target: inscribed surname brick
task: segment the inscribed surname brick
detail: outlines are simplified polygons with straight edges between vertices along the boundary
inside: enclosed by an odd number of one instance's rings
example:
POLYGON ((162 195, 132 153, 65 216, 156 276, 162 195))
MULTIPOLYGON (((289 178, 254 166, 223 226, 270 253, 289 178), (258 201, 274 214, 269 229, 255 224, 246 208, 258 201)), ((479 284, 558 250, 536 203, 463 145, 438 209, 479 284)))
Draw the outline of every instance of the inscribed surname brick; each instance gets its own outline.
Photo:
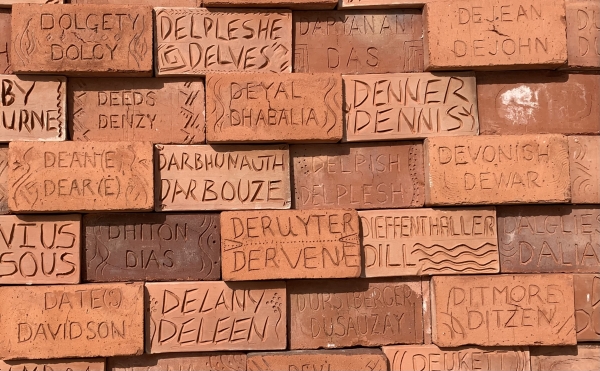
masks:
POLYGON ((154 8, 156 25, 155 34, 156 39, 155 52, 155 76, 176 75, 203 75, 214 72, 263 72, 274 73, 291 72, 292 41, 292 16, 290 10, 215 9, 197 8, 167 8, 158 7, 154 8))
POLYGON ((576 345, 576 337, 574 311, 573 276, 569 274, 548 274, 512 275, 501 275, 455 276, 432 276, 433 343, 440 347, 454 347, 468 344, 486 346, 551 345, 576 345))
POLYGON ((471 73, 407 73, 405 74, 388 74, 344 75, 344 110, 346 127, 344 141, 379 141, 395 139, 418 139, 432 136, 475 135, 479 134, 479 124, 475 75, 471 73))
POLYGON ((294 176, 295 208, 300 209, 344 208, 367 209, 396 208, 414 208, 423 206, 424 196, 423 149, 421 142, 400 142, 360 143, 329 145, 323 144, 301 145, 292 145, 290 149, 293 165, 294 176))
POLYGON ((70 119, 72 123, 70 127, 71 138, 76 141, 143 141, 166 144, 196 144, 205 142, 204 95, 204 82, 199 78, 189 77, 185 78, 105 78, 101 79, 81 78, 69 79, 69 89, 70 119))
POLYGON ((367 210, 359 211, 362 228, 361 236, 364 253, 364 277, 383 277, 425 275, 495 273, 499 273, 499 262, 496 223, 496 213, 494 207, 458 209, 454 208, 434 209, 425 208, 413 209, 367 210))
POLYGON ((206 100, 207 122, 207 141, 211 143, 220 142, 338 142, 342 137, 343 126, 342 103, 342 82, 340 74, 272 74, 250 73, 233 73, 231 74, 212 74, 207 76, 207 96, 206 100))
POLYGON ((222 281, 212 282, 184 282, 146 283, 147 310, 146 321, 149 325, 146 334, 146 353, 190 352, 195 351, 275 350, 286 348, 286 311, 286 283, 281 281, 245 282, 227 283, 222 281))
POLYGON ((302 210, 271 210, 266 215, 264 211, 241 211, 221 213, 221 249, 223 281, 238 281, 276 279, 341 278, 359 277, 361 270, 361 245, 359 239, 359 221, 357 211, 350 209, 329 209, 320 211, 302 210))
POLYGON ((0 287, 0 314, 2 318, 0 329, 3 335, 0 339, 0 355, 3 360, 24 359, 44 359, 102 357, 121 355, 139 355, 143 353, 144 317, 144 299, 143 283, 116 283, 111 284, 62 285, 38 286, 0 287))
POLYGON ((195 146, 173 145, 156 145, 157 157, 155 162, 156 200, 155 211, 194 210, 285 209, 289 209, 291 203, 289 147, 285 145, 199 145, 195 146))
POLYGON ((421 11, 417 9, 387 9, 377 10, 293 11, 294 53, 294 72, 335 72, 345 74, 386 73, 403 72, 423 72, 423 28, 421 11))
POLYGON ((151 210, 153 206, 153 154, 151 144, 146 142, 68 142, 11 142, 9 146, 9 209, 13 212, 30 213, 34 212, 99 211, 138 211, 151 210))
POLYGON ((489 70, 502 69, 523 69, 546 68, 555 69, 567 63, 567 46, 564 2, 558 1, 530 0, 459 0, 457 1, 434 1, 427 4, 424 9, 425 48, 424 57, 426 70, 473 69, 489 70))
POLYGON ((165 214, 149 213, 103 213, 99 214, 87 214, 82 218, 85 232, 85 265, 83 269, 83 280, 91 282, 143 281, 216 280, 220 279, 220 240, 219 215, 215 213, 178 214, 174 213, 165 214))
POLYGON ((152 32, 153 26, 151 6, 135 5, 94 5, 14 4, 12 11, 12 33, 11 57, 13 72, 18 73, 57 73, 74 76, 108 76, 112 75, 151 76, 153 63, 152 54, 153 45, 152 32))
POLYGON ((539 135, 529 135, 434 137, 425 139, 425 163, 426 193, 425 202, 427 206, 522 203, 562 203, 569 202, 571 197, 568 144, 565 136, 553 134, 539 135))

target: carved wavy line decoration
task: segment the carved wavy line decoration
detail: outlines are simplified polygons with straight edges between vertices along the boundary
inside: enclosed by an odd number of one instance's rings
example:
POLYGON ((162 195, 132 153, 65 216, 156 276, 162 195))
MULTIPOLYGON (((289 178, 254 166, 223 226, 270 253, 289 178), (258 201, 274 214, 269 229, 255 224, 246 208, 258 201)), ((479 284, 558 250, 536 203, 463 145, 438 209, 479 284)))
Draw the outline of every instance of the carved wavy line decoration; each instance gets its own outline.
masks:
POLYGON ((14 45, 16 53, 23 64, 29 64, 29 57, 32 55, 36 48, 36 40, 34 32, 29 29, 30 25, 34 18, 28 20, 26 25, 22 33, 16 35, 16 40, 18 41, 18 45, 14 45))
POLYGON ((62 119, 62 102, 61 98, 62 98, 63 83, 64 82, 60 81, 59 82, 57 90, 57 101, 58 119, 59 123, 58 128, 58 138, 62 137, 64 123, 62 119))
POLYGON ((485 243, 482 245, 478 247, 471 247, 465 244, 460 244, 456 245, 451 248, 447 248, 444 246, 438 244, 434 244, 430 246, 427 246, 420 243, 416 243, 415 246, 424 249, 440 249, 443 251, 453 251, 459 248, 466 248, 474 251, 478 251, 483 248, 488 248, 490 247, 494 249, 496 248, 496 245, 489 243, 485 243))
POLYGON ((466 272, 468 269, 476 272, 491 270, 496 271, 496 266, 498 262, 498 253, 495 245, 487 242, 477 247, 472 247, 463 243, 447 248, 439 244, 435 244, 428 246, 418 243, 414 246, 419 248, 411 252, 411 256, 414 254, 421 257, 417 260, 423 264, 422 272, 433 271, 438 272, 444 270, 459 272, 466 272))
MULTIPOLYGON (((333 91, 337 84, 336 85, 336 80, 332 78, 330 78, 327 83, 326 89, 328 89, 325 95, 324 103, 325 103, 328 112, 330 112, 333 117, 332 125, 331 126, 327 131, 328 135, 335 127, 335 125, 338 119, 334 109, 331 106, 329 101, 331 92, 333 91)), ((329 114, 326 113, 326 121, 329 117, 329 114)), ((334 92, 334 97, 332 98, 335 103, 335 94, 334 92)), ((326 126, 327 122, 323 125, 326 126)))
POLYGON ((136 63, 139 69, 142 60, 144 60, 145 55, 148 49, 145 38, 142 38, 142 36, 146 27, 145 22, 145 18, 146 17, 142 16, 141 23, 141 28, 133 37, 129 45, 129 51, 136 63))
POLYGON ((214 130, 220 132, 222 129, 224 119, 225 111, 225 104, 222 98, 222 83, 221 78, 213 78, 214 82, 214 89, 211 89, 215 92, 213 96, 214 97, 213 101, 215 105, 211 113, 215 113, 217 115, 214 126, 214 130))

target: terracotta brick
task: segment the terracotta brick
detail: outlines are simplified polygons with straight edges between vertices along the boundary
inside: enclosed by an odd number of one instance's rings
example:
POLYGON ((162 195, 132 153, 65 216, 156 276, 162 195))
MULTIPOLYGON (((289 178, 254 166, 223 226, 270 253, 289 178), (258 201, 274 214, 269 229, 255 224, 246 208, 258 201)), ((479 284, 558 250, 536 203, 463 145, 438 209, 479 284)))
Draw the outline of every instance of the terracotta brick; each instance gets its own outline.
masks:
POLYGON ((203 143, 205 139, 205 119, 204 84, 201 78, 107 78, 101 79, 78 78, 69 80, 70 132, 71 138, 76 141, 144 141, 167 144, 190 144, 203 143))
POLYGON ((49 76, 0 75, 3 96, 0 102, 0 108, 2 115, 2 124, 0 131, 0 142, 19 141, 64 141, 66 137, 67 126, 66 115, 66 90, 67 81, 65 77, 49 76))
POLYGON ((91 75, 98 76, 109 75, 152 76, 152 15, 150 6, 132 5, 57 5, 15 4, 13 8, 12 27, 12 68, 17 73, 58 73, 66 75, 91 75))
POLYGON ((423 72, 423 44, 422 40, 423 30, 421 11, 414 9, 394 9, 392 10, 377 10, 361 11, 347 10, 325 11, 299 11, 293 13, 294 53, 294 72, 333 72, 345 74, 387 73, 398 72, 423 72))
POLYGON ((596 274, 576 274, 573 276, 574 282, 575 313, 577 337, 578 342, 595 341, 600 341, 600 273, 596 274))
POLYGON ((227 210, 250 209, 289 209, 291 202, 289 155, 288 145, 241 146, 237 145, 197 146, 157 146, 157 161, 155 161, 156 201, 156 211, 191 210, 227 210))
POLYGON ((338 9, 348 9, 357 8, 364 9, 399 8, 422 8, 424 4, 435 0, 342 0, 338 5, 338 9))
POLYGON ((600 12, 600 4, 595 0, 566 0, 566 7, 567 36, 568 56, 568 64, 570 68, 595 69, 600 69, 600 51, 598 48, 600 34, 600 30, 595 22, 600 12))
POLYGON ((531 365, 533 371, 548 371, 561 370, 584 371, 593 370, 597 369, 600 364, 600 345, 582 344, 577 346, 567 347, 530 347, 531 357, 531 365))
POLYGON ((432 344, 432 319, 431 300, 430 285, 431 277, 421 277, 421 285, 423 305, 423 344, 432 344))
POLYGON ((359 220, 357 212, 351 209, 333 209, 320 211, 286 210, 258 211, 221 212, 221 248, 223 280, 230 281, 277 279, 329 278, 344 278, 359 277, 361 272, 361 251, 359 237, 359 220))
POLYGON ((113 4, 120 5, 124 4, 129 5, 149 5, 155 7, 200 7, 202 4, 202 0, 70 0, 70 4, 113 4))
POLYGON ((4 336, 0 340, 0 355, 4 360, 21 359, 42 359, 80 357, 105 357, 119 355, 140 355, 143 350, 143 285, 139 283, 95 284, 58 286, 0 287, 0 314, 3 319, 0 323, 0 330, 4 336))
POLYGON ((75 284, 80 282, 81 260, 80 254, 81 244, 80 236, 81 224, 81 215, 1 215, 0 220, 0 233, 3 237, 0 241, 1 270, 0 281, 1 285, 16 284, 75 284))
POLYGON ((402 346, 384 346, 382 349, 390 363, 390 371, 421 370, 425 371, 448 370, 456 368, 466 370, 497 371, 530 371, 530 353, 527 347, 517 347, 509 348, 501 347, 491 348, 463 347, 452 349, 441 349, 434 345, 406 345, 402 346))
POLYGON ((477 86, 481 134, 538 134, 542 133, 573 134, 596 134, 600 133, 600 75, 590 74, 578 74, 559 71, 518 71, 514 72, 493 72, 477 73, 477 86))
POLYGON ((8 205, 8 145, 0 145, 0 214, 6 214, 9 212, 8 205))
POLYGON ((499 246, 501 272, 506 273, 591 273, 600 272, 600 237, 597 233, 600 229, 600 209, 596 207, 573 206, 561 205, 556 206, 544 205, 525 205, 497 207, 499 246))
POLYGON ((547 274, 543 275, 491 275, 469 276, 432 276, 433 342, 439 347, 452 347, 470 344, 483 346, 550 345, 567 345, 576 344, 575 322, 574 318, 573 277, 567 274, 547 274))
POLYGON ((211 280, 220 280, 220 230, 219 215, 215 213, 174 214, 138 213, 110 213, 106 214, 89 214, 82 217, 85 231, 85 255, 84 280, 92 282, 148 281, 211 280))
POLYGON ((282 1, 270 0, 204 0, 204 5, 208 8, 220 7, 227 8, 283 8, 296 10, 300 9, 305 10, 334 9, 338 4, 338 0, 286 0, 282 1))
POLYGON ((456 1, 434 1, 427 4, 424 11, 425 45, 426 49, 424 55, 426 70, 471 69, 489 70, 494 69, 509 69, 556 68, 567 63, 567 47, 565 13, 564 3, 560 1, 528 0, 458 0, 456 1))
POLYGON ((572 196, 571 201, 575 204, 596 204, 600 203, 600 136, 568 136, 569 148, 571 187, 572 196))
POLYGON ((499 262, 496 226, 496 213, 493 207, 485 208, 453 209, 427 209, 429 208, 360 211, 359 215, 361 219, 365 269, 363 275, 367 277, 382 277, 423 275, 499 273, 499 262))
POLYGON ((9 146, 9 207, 11 211, 24 213, 58 211, 135 211, 152 210, 153 204, 152 162, 153 158, 151 143, 142 142, 112 142, 108 143, 96 142, 66 142, 62 143, 44 142, 12 142, 9 146))
POLYGON ((0 8, 11 8, 13 5, 23 3, 27 3, 48 4, 63 4, 63 0, 0 0, 0 8))
POLYGON ((105 360, 100 358, 93 359, 68 359, 37 361, 32 360, 22 361, 0 361, 0 370, 3 371, 28 371, 26 370, 41 371, 105 371, 105 360))
POLYGON ((197 354, 189 353, 184 354, 152 355, 146 354, 141 356, 127 357, 112 357, 107 360, 107 371, 161 371, 178 370, 201 371, 246 371, 246 354, 242 353, 201 353, 197 354))
MULTIPOLYGON (((11 37, 11 13, 9 9, 0 9, 0 74, 10 74, 12 73, 10 53, 11 37)), ((0 3, 0 8, 2 5, 0 3)))
POLYGON ((335 280, 299 280, 287 282, 290 304, 290 349, 338 348, 360 346, 369 347, 392 344, 418 344, 423 342, 423 329, 421 283, 419 278, 397 278, 393 279, 357 279, 335 280))
POLYGON ((566 136, 549 134, 545 135, 500 136, 475 136, 428 138, 425 141, 425 177, 427 181, 425 203, 429 206, 479 204, 532 203, 552 203, 569 202, 571 195, 570 186, 568 145, 566 136))
POLYGON ((288 370, 292 371, 307 370, 320 370, 337 371, 358 370, 387 371, 387 361, 382 353, 380 349, 359 349, 330 350, 312 351, 294 351, 262 353, 252 353, 248 354, 248 371, 279 370, 288 370))
POLYGON ((230 283, 216 281, 214 282, 186 282, 146 283, 147 303, 146 322, 149 327, 146 332, 146 353, 151 353, 203 351, 267 350, 286 349, 286 283, 282 281, 230 283))
POLYGON ((344 87, 346 127, 344 141, 370 141, 400 139, 416 139, 434 136, 465 135, 477 135, 479 131, 475 75, 471 73, 413 73, 409 74, 343 75, 344 87))
POLYGON ((285 74, 238 73, 234 74, 219 74, 207 76, 207 142, 338 142, 342 137, 343 126, 342 105, 342 82, 340 74, 285 74))
POLYGON ((346 208, 365 209, 423 207, 424 197, 423 148, 420 142, 383 142, 379 144, 366 143, 362 144, 316 145, 294 145, 289 148, 293 161, 295 200, 295 208, 300 209, 346 208))
POLYGON ((292 23, 291 11, 285 10, 214 9, 196 8, 165 8, 158 7, 154 8, 156 27, 155 64, 156 76, 173 75, 203 75, 214 72, 267 72, 272 73, 291 72, 292 43, 291 38, 292 23), (207 27, 199 27, 200 23, 207 27))

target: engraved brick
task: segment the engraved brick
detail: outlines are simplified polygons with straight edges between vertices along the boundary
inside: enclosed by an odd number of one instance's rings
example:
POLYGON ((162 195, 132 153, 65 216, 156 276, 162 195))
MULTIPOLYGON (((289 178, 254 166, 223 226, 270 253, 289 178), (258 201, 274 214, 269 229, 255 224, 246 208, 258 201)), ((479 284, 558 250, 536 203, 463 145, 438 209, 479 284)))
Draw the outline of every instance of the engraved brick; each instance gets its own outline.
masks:
POLYGON ((345 74, 387 73, 398 72, 423 72, 423 28, 421 11, 416 9, 394 9, 392 10, 376 10, 360 11, 350 10, 293 12, 294 52, 294 72, 335 72, 345 74))
POLYGON ((174 214, 138 213, 110 213, 106 214, 89 214, 84 216, 83 221, 85 232, 85 255, 84 280, 92 282, 146 281, 213 280, 220 280, 220 230, 219 215, 214 213, 174 214))
POLYGON ((225 212, 221 214, 222 237, 221 250, 223 277, 224 281, 234 281, 278 279, 325 278, 342 278, 359 277, 361 270, 361 253, 359 237, 359 221, 357 211, 350 209, 329 210, 318 211, 284 210, 272 210, 267 214, 263 211, 251 211, 225 212))
POLYGON ((338 5, 338 9, 354 9, 358 8, 363 9, 373 9, 392 8, 390 9, 399 8, 422 8, 424 4, 435 0, 341 0, 338 5))
POLYGON ((153 156, 151 143, 141 142, 62 142, 11 142, 9 146, 9 209, 14 212, 83 211, 108 211, 112 210, 133 211, 151 210, 153 206, 153 173, 152 164, 153 156))
POLYGON ((357 349, 307 351, 303 350, 297 351, 258 353, 252 353, 248 354, 248 371, 279 370, 320 370, 337 371, 358 370, 387 371, 387 361, 380 349, 357 349))
POLYGON ((71 138, 76 141, 144 141, 167 144, 193 144, 205 142, 204 95, 204 84, 201 78, 113 78, 97 79, 85 78, 83 79, 69 79, 69 99, 71 124, 70 129, 71 138))
MULTIPOLYGON (((596 274, 577 274, 573 275, 574 285, 575 311, 575 316, 577 336, 578 342, 595 341, 600 341, 600 273, 596 274)), ((600 272, 600 269, 596 271, 600 272)))
POLYGON ((426 208, 414 209, 373 210, 359 211, 362 227, 362 243, 364 251, 364 276, 372 277, 455 274, 499 273, 498 246, 496 228, 496 213, 493 207, 486 208, 452 209, 430 209, 426 208))
POLYGON ((530 347, 531 357, 531 365, 533 371, 547 371, 562 370, 585 371, 597 369, 600 364, 600 345, 580 344, 581 345, 566 347, 530 347))
POLYGON ((284 281, 247 282, 229 283, 218 281, 210 282, 146 283, 147 307, 146 321, 149 325, 146 334, 146 353, 159 353, 185 351, 198 351, 273 350, 286 348, 286 285, 284 281))
POLYGON ((65 77, 49 76, 0 75, 3 96, 0 102, 0 113, 2 117, 2 124, 0 128, 0 142, 19 141, 64 141, 66 137, 67 126, 66 115, 66 97, 67 81, 65 77))
POLYGON ((15 4, 13 8, 11 57, 13 70, 17 73, 58 73, 68 75, 92 75, 96 76, 109 75, 152 76, 152 6, 130 5, 57 5, 15 4))
POLYGON ((208 8, 214 7, 235 8, 283 8, 296 10, 300 9, 305 10, 334 9, 338 4, 338 0, 286 0, 282 1, 272 0, 204 0, 203 3, 208 8))
POLYGON ((574 312, 573 277, 568 274, 555 274, 535 275, 526 275, 432 276, 433 342, 439 347, 452 347, 470 344, 483 346, 552 345, 567 345, 576 344, 576 338, 574 312))
POLYGON ((600 209, 596 207, 573 206, 561 205, 554 206, 534 205, 497 207, 499 246, 501 272, 506 273, 593 273, 600 272, 600 209))
POLYGON ((207 142, 243 142, 247 141, 270 142, 338 142, 342 137, 343 126, 342 105, 342 82, 340 74, 273 74, 248 73, 244 74, 220 74, 207 76, 207 142))
POLYGON ((514 72, 477 72, 477 88, 481 134, 538 134, 542 133, 573 134, 600 134, 600 121, 596 118, 600 116, 600 75, 571 73, 559 71, 518 71, 514 72))
POLYGON ((572 196, 571 201, 575 204, 600 204, 600 136, 568 136, 569 145, 571 188, 572 196))
POLYGON ((292 38, 292 18, 290 10, 269 10, 184 8, 164 8, 158 7, 154 9, 156 26, 155 67, 157 76, 172 75, 203 75, 213 72, 267 72, 272 73, 291 72, 292 38))
POLYGON ((81 259, 80 255, 81 243, 80 237, 81 221, 81 215, 1 215, 0 220, 0 233, 3 237, 0 241, 0 253, 3 265, 0 284, 75 284, 80 282, 80 275, 81 259))
POLYGON ((143 296, 143 283, 122 283, 120 284, 96 284, 56 286, 8 287, 0 287, 0 314, 3 319, 0 323, 0 330, 3 336, 0 340, 0 355, 4 360, 21 359, 42 359, 80 357, 105 357, 119 355, 138 355, 143 353, 143 296))
POLYGON ((344 208, 365 209, 423 207, 424 197, 423 146, 419 142, 387 142, 378 144, 363 143, 359 144, 319 145, 292 145, 290 151, 293 162, 295 201, 295 209, 333 208, 338 207, 344 208))
POLYGON ((430 205, 527 203, 557 203, 570 201, 571 194, 570 187, 568 142, 565 136, 552 134, 540 135, 531 135, 517 136, 474 136, 431 138, 425 139, 425 177, 427 181, 425 204, 430 205))
MULTIPOLYGON (((9 9, 0 9, 0 74, 11 74, 12 72, 10 54, 11 36, 11 13, 9 9)), ((1 3, 0 7, 2 7, 1 3)))
POLYGON ((127 357, 112 357, 107 360, 107 371, 160 371, 179 370, 202 371, 246 371, 246 354, 242 353, 200 353, 198 354, 188 353, 186 354, 170 354, 152 355, 146 354, 141 356, 127 357))
POLYGON ((424 15, 425 43, 426 49, 424 55, 426 70, 447 69, 511 69, 556 68, 567 63, 567 46, 564 2, 537 0, 458 0, 456 1, 432 1, 425 6, 424 15))
POLYGON ((475 75, 471 73, 414 73, 410 74, 343 75, 345 104, 344 109, 346 127, 344 141, 370 141, 400 139, 415 139, 433 136, 468 135, 477 135, 479 131, 475 75))
POLYGON ((49 4, 63 4, 63 0, 0 0, 0 8, 11 8, 14 4, 25 3, 49 4))
POLYGON ((9 212, 8 205, 8 145, 0 145, 0 214, 6 214, 9 212))
POLYGON ((189 210, 228 210, 251 209, 289 209, 291 202, 289 155, 288 145, 241 146, 237 145, 162 146, 157 144, 157 161, 155 161, 156 199, 156 211, 189 210))
POLYGON ((492 348, 464 347, 453 349, 441 349, 434 345, 405 345, 403 346, 384 346, 382 349, 390 363, 390 371, 398 371, 419 370, 428 371, 453 369, 459 365, 459 369, 489 371, 530 371, 530 353, 527 347, 496 347, 492 348))
POLYGON ((124 5, 122 4, 131 5, 149 5, 155 7, 200 7, 202 4, 202 0, 70 0, 70 4, 109 4, 124 5))
POLYGON ((595 69, 600 69, 600 56, 598 48, 600 34, 600 30, 597 26, 596 20, 600 11, 600 3, 595 0, 566 0, 566 7, 567 36, 568 58, 568 64, 570 68, 595 69))
POLYGON ((41 371, 105 371, 105 360, 98 358, 96 359, 68 359, 37 361, 33 360, 21 361, 0 361, 0 371, 28 371, 26 370, 41 371))
POLYGON ((423 342, 423 329, 421 283, 419 278, 397 278, 387 279, 307 280, 287 281, 290 304, 290 349, 338 348, 360 346, 376 346, 392 344, 419 344, 423 342))

